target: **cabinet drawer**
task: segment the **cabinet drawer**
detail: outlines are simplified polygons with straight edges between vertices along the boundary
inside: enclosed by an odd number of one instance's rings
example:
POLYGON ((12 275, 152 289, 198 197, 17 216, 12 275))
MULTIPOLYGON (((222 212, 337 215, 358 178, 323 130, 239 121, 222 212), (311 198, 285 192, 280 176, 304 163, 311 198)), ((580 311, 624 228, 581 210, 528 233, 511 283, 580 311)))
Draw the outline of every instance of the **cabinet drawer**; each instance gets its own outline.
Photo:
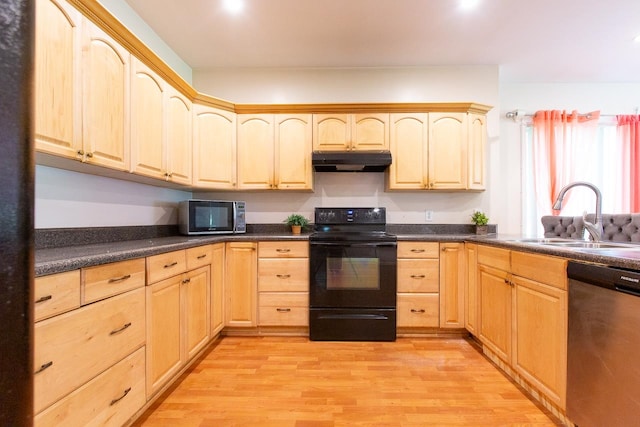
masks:
POLYGON ((37 413, 125 357, 144 344, 145 338, 145 298, 144 287, 136 290, 94 303, 70 312, 36 323, 34 333, 34 412, 37 413))
POLYGON ((147 257, 146 261, 147 277, 147 285, 182 273, 186 271, 186 250, 180 250, 147 257))
POLYGON ((55 426, 122 425, 146 403, 145 392, 145 348, 143 347, 135 352, 89 382, 43 411, 34 418, 35 427, 55 426))
POLYGON ((562 258, 516 251, 512 251, 511 256, 511 270, 513 274, 530 279, 564 290, 568 289, 567 284, 567 260, 562 258))
POLYGON ((259 242, 258 247, 258 254, 259 258, 308 258, 309 254, 308 242, 304 241, 273 241, 271 242, 259 242))
POLYGON ((144 258, 131 260, 82 269, 82 288, 83 292, 82 301, 82 305, 96 301, 134 289, 145 285, 145 262, 144 258))
POLYGON ((190 248, 186 250, 186 260, 187 270, 193 270, 193 269, 211 264, 213 255, 212 246, 210 245, 205 245, 198 247, 190 248))
POLYGON ((477 263, 493 267, 505 271, 510 271, 510 251, 505 249, 490 246, 478 245, 477 254, 477 263))
POLYGON ((309 288, 309 260, 305 258, 277 259, 270 258, 266 258, 258 260, 258 291, 283 292, 308 292, 309 288))
POLYGON ((398 242, 397 253, 397 258, 439 258, 439 242, 416 242, 402 241, 398 242))
POLYGON ((36 321, 62 313, 80 307, 80 270, 65 272, 36 278, 34 287, 35 301, 34 315, 36 321))
POLYGON ((400 293, 397 297, 397 327, 439 327, 439 294, 404 294, 400 293))
POLYGON ((439 292, 439 259, 398 259, 397 282, 397 292, 439 292))
POLYGON ((308 326, 308 314, 309 310, 308 301, 308 293, 298 292, 294 293, 278 292, 271 293, 267 292, 262 292, 259 296, 259 325, 282 326, 308 326))

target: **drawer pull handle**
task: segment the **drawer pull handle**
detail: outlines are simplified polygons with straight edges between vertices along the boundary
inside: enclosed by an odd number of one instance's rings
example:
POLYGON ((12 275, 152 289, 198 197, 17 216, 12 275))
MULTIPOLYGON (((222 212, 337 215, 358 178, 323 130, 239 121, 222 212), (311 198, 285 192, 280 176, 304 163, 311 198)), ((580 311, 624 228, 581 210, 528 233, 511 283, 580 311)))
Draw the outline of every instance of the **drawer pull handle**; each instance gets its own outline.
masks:
POLYGON ((292 310, 289 308, 277 308, 276 310, 279 312, 289 312, 292 310))
POLYGON ((132 277, 130 276, 132 275, 128 274, 121 277, 108 279, 110 280, 107 282, 110 283, 120 282, 128 279, 132 277))
POLYGON ((416 279, 424 279, 426 276, 422 274, 423 275, 411 275, 411 278, 416 279))
POLYGON ((164 268, 170 268, 177 265, 178 263, 179 262, 175 261, 169 264, 164 265, 164 268))
POLYGON ((53 361, 50 361, 42 365, 41 366, 34 374, 37 374, 45 370, 53 365, 53 361))
POLYGON ((185 284, 190 283, 191 279, 189 278, 182 280, 182 283, 185 284))
POLYGON ((118 333, 123 331, 132 325, 132 323, 130 322, 128 323, 127 323, 121 328, 114 330, 110 332, 110 335, 114 335, 118 333))
POLYGON ((425 313, 425 309, 411 309, 411 312, 414 313, 425 313))
POLYGON ((199 259, 203 259, 207 257, 207 255, 205 254, 201 254, 203 255, 200 255, 196 258, 199 259))
POLYGON ((286 253, 290 252, 290 249, 276 249, 276 252, 281 253, 286 253))
POLYGON ((131 391, 131 387, 130 387, 125 390, 124 391, 123 395, 118 398, 114 399, 110 402, 110 406, 112 406, 122 399, 127 396, 127 394, 131 391))
POLYGON ((52 299, 52 295, 47 295, 45 296, 44 296, 35 301, 36 304, 39 303, 52 299))
POLYGON ((281 279, 291 278, 290 277, 290 275, 288 274, 277 274, 276 276, 281 279))
POLYGON ((426 251, 423 249, 411 249, 411 252, 416 253, 422 253, 426 251))

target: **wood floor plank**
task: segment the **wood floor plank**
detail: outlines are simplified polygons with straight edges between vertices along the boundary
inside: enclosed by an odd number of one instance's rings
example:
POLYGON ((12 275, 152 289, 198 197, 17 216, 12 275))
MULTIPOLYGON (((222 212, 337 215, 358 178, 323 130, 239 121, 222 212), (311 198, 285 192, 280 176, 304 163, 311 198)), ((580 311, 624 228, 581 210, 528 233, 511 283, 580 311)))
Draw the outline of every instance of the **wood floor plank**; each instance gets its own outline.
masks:
POLYGON ((216 345, 135 423, 135 427, 174 426, 222 427, 227 426, 328 427, 351 426, 409 427, 418 426, 552 426, 561 424, 527 397, 520 389, 493 366, 470 342, 460 338, 402 338, 394 342, 312 342, 302 337, 225 337, 216 345))

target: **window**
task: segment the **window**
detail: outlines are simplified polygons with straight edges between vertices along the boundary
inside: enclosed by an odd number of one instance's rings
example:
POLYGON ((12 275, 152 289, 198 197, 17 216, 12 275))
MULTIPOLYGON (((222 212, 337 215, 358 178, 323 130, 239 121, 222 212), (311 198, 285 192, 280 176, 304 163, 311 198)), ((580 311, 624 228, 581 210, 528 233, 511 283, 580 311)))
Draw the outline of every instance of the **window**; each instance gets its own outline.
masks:
MULTIPOLYGON (((629 191, 628 183, 623 180, 624 159, 628 159, 624 145, 617 136, 616 120, 614 116, 601 116, 597 126, 597 138, 579 139, 579 145, 571 149, 567 156, 567 163, 558 166, 572 171, 565 174, 568 178, 559 187, 575 181, 590 182, 599 188, 602 193, 603 213, 622 213, 629 212, 629 195, 624 193, 629 191)), ((534 157, 534 128, 531 120, 522 124, 522 195, 522 234, 530 236, 543 236, 543 230, 540 220, 541 216, 553 214, 549 203, 540 203, 536 194, 536 169, 534 157)), ((595 209, 595 194, 586 187, 574 187, 566 196, 560 216, 581 216, 584 212, 593 213, 595 209)))

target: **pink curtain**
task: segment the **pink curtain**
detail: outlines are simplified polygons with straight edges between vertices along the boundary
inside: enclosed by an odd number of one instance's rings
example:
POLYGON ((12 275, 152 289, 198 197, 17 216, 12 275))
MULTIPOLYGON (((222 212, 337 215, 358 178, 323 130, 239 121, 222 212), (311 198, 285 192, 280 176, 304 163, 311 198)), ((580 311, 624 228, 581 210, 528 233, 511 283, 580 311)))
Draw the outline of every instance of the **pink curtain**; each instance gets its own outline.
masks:
MULTIPOLYGON (((537 111, 533 118, 533 144, 534 182, 536 195, 538 216, 553 214, 558 215, 559 211, 553 211, 552 206, 561 188, 571 182, 580 180, 580 168, 589 167, 581 161, 581 156, 586 152, 591 151, 587 148, 597 141, 597 125, 600 114, 599 110, 582 115, 575 111, 569 113, 557 110, 537 111)), ((564 199, 568 201, 570 193, 564 199)))
POLYGON ((629 194, 630 200, 630 212, 635 213, 640 212, 640 115, 617 115, 617 133, 619 141, 622 145, 624 151, 624 155, 629 157, 622 162, 623 184, 630 186, 624 189, 624 194, 629 194))

